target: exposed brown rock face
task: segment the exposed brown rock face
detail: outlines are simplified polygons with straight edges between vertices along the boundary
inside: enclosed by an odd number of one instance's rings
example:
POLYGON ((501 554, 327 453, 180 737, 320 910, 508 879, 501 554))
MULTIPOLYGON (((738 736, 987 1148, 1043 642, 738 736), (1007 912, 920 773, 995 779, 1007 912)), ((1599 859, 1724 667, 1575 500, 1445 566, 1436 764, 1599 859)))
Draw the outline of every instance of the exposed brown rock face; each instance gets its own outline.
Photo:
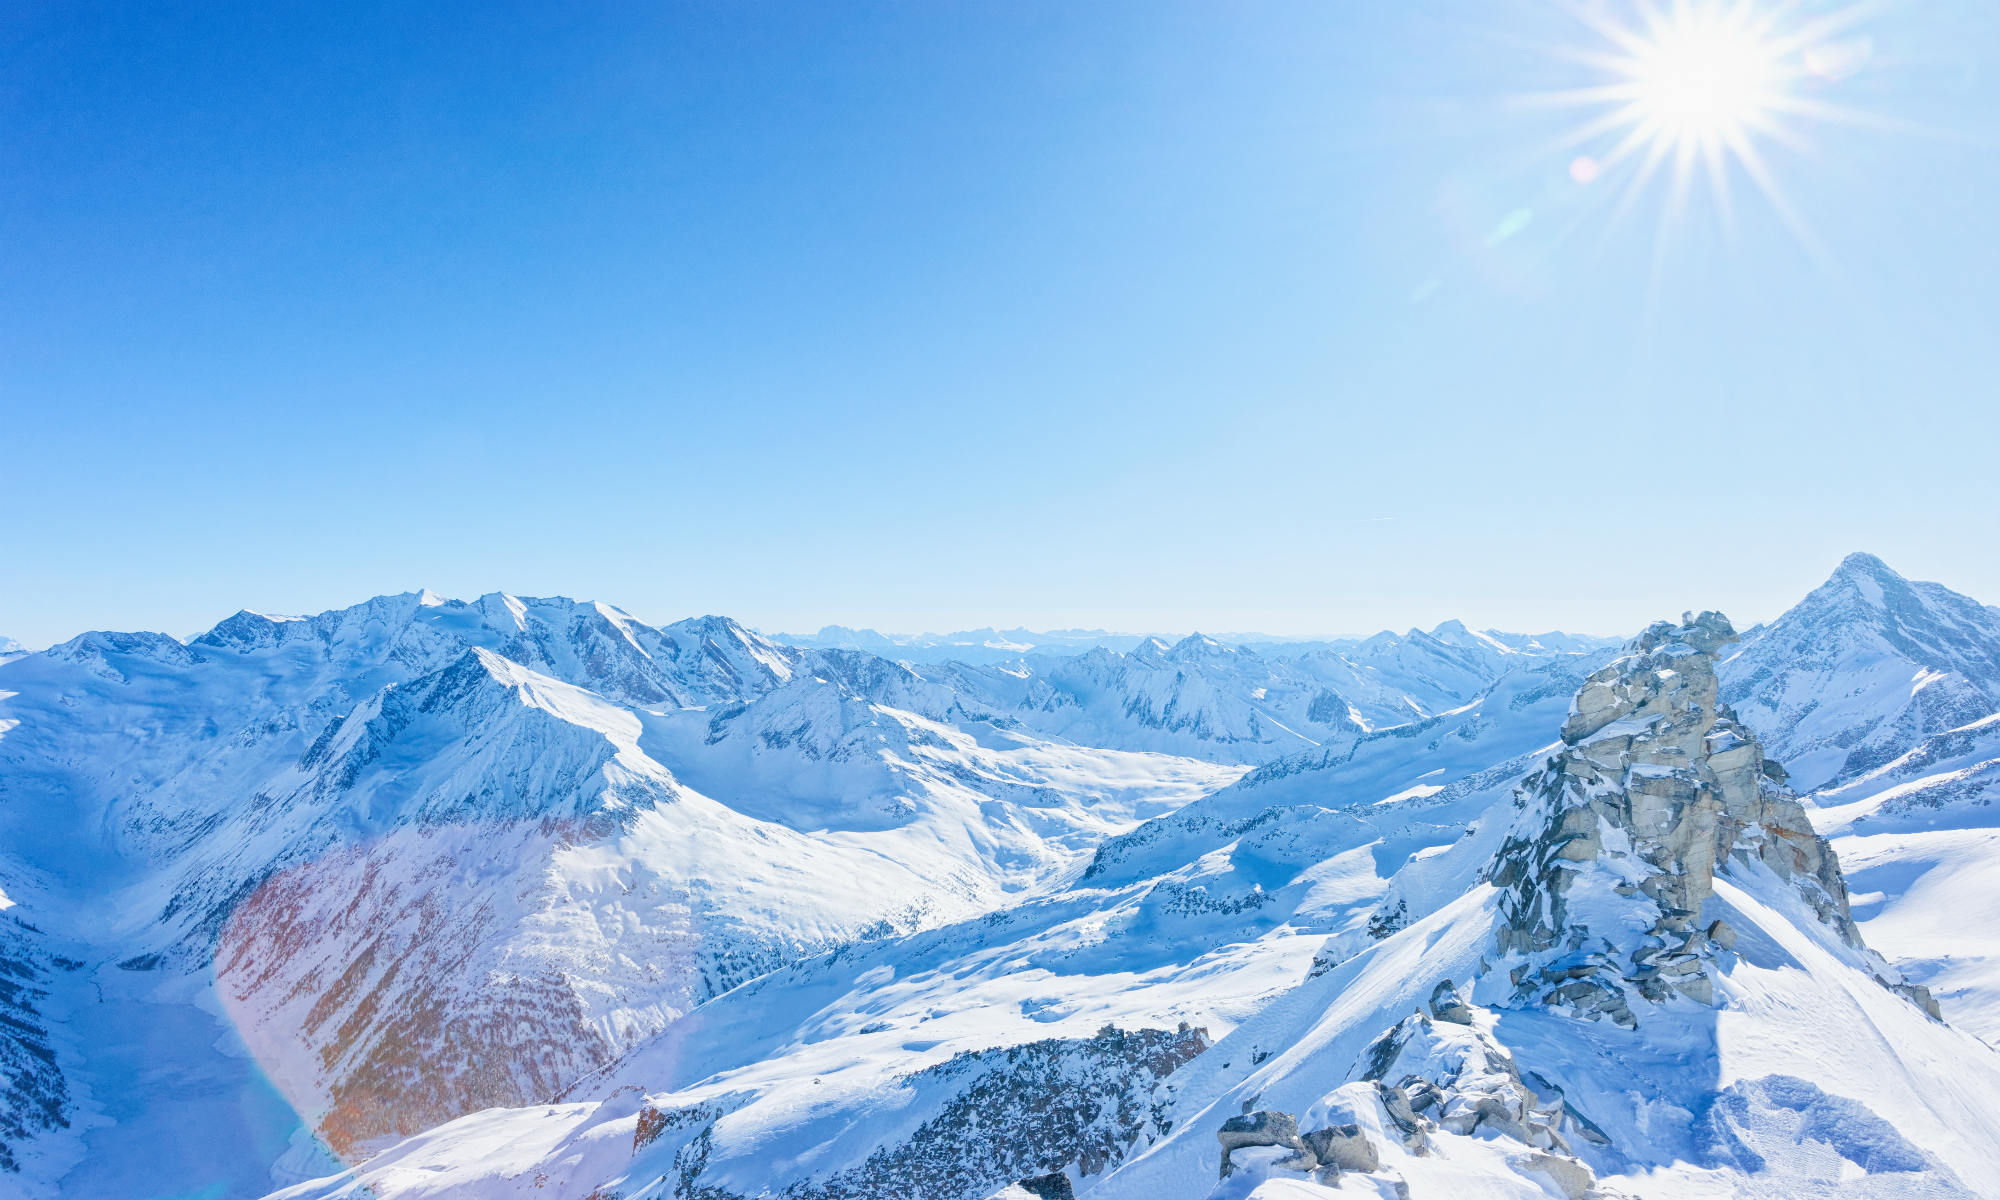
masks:
POLYGON ((217 983, 243 1035, 279 1087, 337 1153, 350 1158, 381 1139, 406 1136, 474 1110, 547 1101, 565 1084, 608 1060, 614 1050, 587 1021, 574 988, 558 975, 525 971, 498 973, 484 967, 480 951, 497 935, 490 904, 463 904, 431 882, 460 868, 441 845, 432 862, 414 861, 407 845, 393 861, 373 862, 381 848, 348 848, 289 869, 267 880, 231 917, 216 953, 217 983))

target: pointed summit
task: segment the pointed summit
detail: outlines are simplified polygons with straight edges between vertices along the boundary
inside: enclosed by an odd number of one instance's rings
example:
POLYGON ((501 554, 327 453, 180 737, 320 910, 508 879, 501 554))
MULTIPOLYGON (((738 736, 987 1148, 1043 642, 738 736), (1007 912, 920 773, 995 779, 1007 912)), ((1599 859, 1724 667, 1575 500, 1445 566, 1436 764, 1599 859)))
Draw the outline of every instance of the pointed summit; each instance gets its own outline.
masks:
POLYGON ((1814 596, 1821 592, 1832 591, 1857 597, 1862 603, 1880 610, 1910 596, 1911 582, 1892 569, 1884 560, 1870 553, 1857 551, 1846 556, 1814 596))
POLYGON ((1439 623, 1428 635, 1431 639, 1454 647, 1476 650, 1500 656, 1513 656, 1522 652, 1519 648, 1501 640, 1490 631, 1474 631, 1457 618, 1439 623))
POLYGON ((1721 668, 1725 697, 1807 790, 1851 779, 1893 760, 1925 738, 2000 711, 2000 612, 1936 583, 1908 580, 1870 553, 1849 554, 1825 582, 1770 625, 1754 633, 1721 668))
POLYGON ((1874 554, 1863 551, 1856 551, 1847 555, 1836 569, 1835 576, 1863 574, 1878 577, 1887 576, 1902 579, 1886 562, 1874 554))
POLYGON ((276 640, 281 628, 280 623, 267 616, 244 609, 218 623, 207 632, 195 638, 190 644, 209 647, 243 649, 270 644, 276 640))
POLYGON ((1254 657, 1253 653, 1241 647, 1227 645, 1198 632, 1189 635, 1173 645, 1168 652, 1168 656, 1178 661, 1188 662, 1235 656, 1245 656, 1254 657))

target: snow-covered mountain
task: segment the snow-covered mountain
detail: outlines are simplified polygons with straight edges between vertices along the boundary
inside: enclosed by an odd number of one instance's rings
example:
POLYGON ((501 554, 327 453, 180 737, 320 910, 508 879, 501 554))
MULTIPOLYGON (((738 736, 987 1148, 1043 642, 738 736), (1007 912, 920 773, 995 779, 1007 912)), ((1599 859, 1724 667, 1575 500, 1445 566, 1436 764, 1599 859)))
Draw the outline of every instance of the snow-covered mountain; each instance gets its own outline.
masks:
MULTIPOLYGON (((1026 656, 1061 657, 1102 649, 1123 654, 1153 640, 1169 644, 1182 639, 1094 630, 1033 631, 1023 628, 1003 630, 988 628, 945 634, 884 634, 873 629, 827 626, 812 634, 772 634, 772 641, 801 648, 862 651, 896 661, 924 664, 955 662, 980 664, 1009 663, 1026 656)), ((1533 654, 1583 654, 1615 649, 1620 638, 1562 633, 1518 634, 1492 630, 1472 631, 1458 620, 1444 622, 1427 634, 1415 628, 1400 637, 1387 631, 1372 638, 1281 637, 1251 632, 1213 635, 1212 640, 1231 646, 1249 649, 1268 659, 1294 658, 1317 652, 1345 654, 1368 642, 1378 646, 1425 638, 1458 647, 1533 654)))
POLYGON ((1830 838, 1855 888, 1855 916, 1870 944, 1891 956, 1910 977, 1931 986, 1951 1021, 1993 1043, 2000 1035, 2000 941, 1986 932, 2000 926, 2000 875, 1992 867, 2000 848, 2000 788, 2000 611, 1935 584, 1906 580, 1872 555, 1854 554, 1841 563, 1830 579, 1775 622, 1750 634, 1721 667, 1725 696, 1783 762, 1795 786, 1813 791, 1815 825, 1830 838))
POLYGON ((1074 654, 1101 648, 1122 653, 1146 640, 1146 635, 1114 633, 1102 630, 1033 631, 1023 628, 1001 630, 990 627, 944 634, 885 634, 872 629, 829 625, 812 634, 772 634, 773 641, 805 649, 862 651, 896 661, 919 663, 963 662, 982 663, 1010 661, 1027 654, 1048 655, 1074 654))
POLYGON ((96 632, 0 667, 0 1188, 57 1196, 608 1197, 1309 1197, 1332 1187, 1388 1196, 1976 1195, 2000 1165, 1992 1133, 2000 943, 1987 938, 2000 706, 1990 700, 1993 610, 1855 555, 1803 604, 1739 641, 1714 614, 1654 627, 1622 649, 1589 638, 1475 632, 1458 623, 1337 643, 1248 645, 1205 636, 970 660, 783 644, 714 616, 654 628, 609 605, 491 595, 467 603, 414 592, 303 619, 240 613, 194 639, 96 632))
POLYGON ((1926 996, 1866 947, 1849 919, 1841 870, 1745 729, 1716 708, 1712 654, 1730 631, 1707 613, 1684 626, 1658 625, 1580 691, 1560 749, 1488 818, 1500 839, 1470 838, 1459 865, 1476 869, 1462 894, 1276 1001, 1175 1075, 1174 1130, 1086 1192, 1092 1197, 1306 1197, 1329 1185, 1397 1185, 1412 1196, 1981 1195, 2000 1170, 2000 1138, 1987 1112, 2000 1095, 2000 1054, 1935 1019, 1926 996))
MULTIPOLYGON (((950 698, 893 664, 802 654, 713 617, 654 629, 606 606, 493 595, 469 604, 411 593, 300 621, 241 613, 186 644, 161 635, 91 634, 6 665, 4 683, 5 847, 47 877, 20 898, 76 971, 65 982, 72 1007, 108 990, 143 1004, 162 991, 226 1013, 229 1030, 325 1143, 343 1155, 481 1107, 543 1097, 741 981, 804 955, 987 910, 1083 856, 1098 838, 1230 781, 1236 768, 1049 743, 997 728, 975 734, 871 701, 856 688, 950 706, 950 698), (673 766, 685 766, 707 792, 684 785, 673 766), (187 982, 213 970, 213 992, 187 982)), ((79 1092, 85 1180, 110 1189, 147 1157, 144 1139, 88 1131, 110 1091, 169 1083, 128 1079, 86 1047, 80 1058, 54 1055, 39 1090, 79 1092)), ((24 1001, 47 974, 23 949, 24 1001)), ((32 1059, 40 1043, 31 1029, 14 1048, 32 1059)))
MULTIPOLYGON (((590 1172, 623 1165, 644 1128, 644 1162, 696 1189, 750 1192, 773 1180, 773 1147, 818 1147, 799 1195, 980 1195, 994 1172, 1075 1158, 1107 1166, 1148 1131, 1159 1062, 1176 1065, 1287 988, 1331 945, 1362 947, 1390 877, 1405 861, 1452 846, 1504 781, 1458 769, 1433 771, 1438 783, 1408 788, 1412 747, 1471 745, 1510 761, 1546 742, 1567 711, 1571 690, 1539 679, 1510 684, 1482 698, 1519 719, 1492 722, 1477 703, 1402 737, 1390 730, 1363 734, 1339 762, 1315 762, 1277 786, 1226 789, 1106 842, 1071 881, 979 919, 801 961, 718 998, 571 1094, 621 1097, 607 1109, 586 1101, 566 1106, 539 1146, 562 1146, 556 1169, 496 1112, 414 1141, 371 1163, 359 1180, 423 1179, 418 1195, 450 1195, 537 1177, 586 1193, 604 1180, 590 1172), (1049 1072, 1090 1080, 1089 1107, 1119 1116, 1109 1151, 1094 1119, 1035 1145, 1022 1138, 1046 1113, 994 1128, 976 1150, 961 1145, 967 1113, 1049 1088, 1049 1072), (472 1162, 453 1149, 475 1124, 495 1153, 472 1162), (1156 1066, 1106 1071, 1104 1056, 1113 1050, 1156 1066), (883 1104, 898 1112, 891 1131, 879 1126, 883 1104), (1018 1142, 1030 1157, 1003 1152, 1018 1142)), ((608 1185, 616 1193, 644 1175, 636 1157, 626 1183, 608 1185)))
POLYGON ((1238 763, 1262 763, 1298 752, 1344 744, 1358 733, 1411 724, 1470 704, 1505 674, 1539 664, 1596 665, 1608 652, 1524 650, 1475 639, 1462 647, 1414 630, 1402 637, 1383 633, 1342 653, 1323 649, 1275 659, 1195 633, 1174 644, 1151 638, 1123 655, 1101 650, 1061 658, 1031 657, 1006 665, 945 664, 921 669, 971 702, 1040 734, 1092 745, 1115 745, 1238 763))
POLYGON ((1848 556, 1825 583, 1772 623, 1752 633, 1723 665, 1724 695, 1792 773, 1794 784, 1806 790, 1854 779, 1912 749, 1926 737, 2000 711, 2000 611, 1933 583, 1906 580, 1873 555, 1858 553, 1848 556))
POLYGON ((1229 788, 1107 842, 1080 875, 994 915, 797 962, 716 999, 549 1106, 478 1113, 409 1141, 344 1175, 291 1188, 284 1197, 530 1196, 546 1186, 596 1196, 986 1197, 1021 1177, 1020 1195, 1309 1197, 1336 1183, 1378 1194, 1507 1196, 1817 1194, 1865 1179, 1875 1195, 1971 1196, 2000 1166, 2000 1145, 1985 1114, 2000 1097, 2000 1055, 1937 1019, 1927 994, 1863 943, 1838 864, 1749 732, 1718 706, 1712 663, 1728 626, 1711 614, 1683 626, 1658 625, 1575 693, 1516 686, 1549 744, 1539 751, 1485 729, 1503 763, 1417 790, 1365 753, 1229 788))

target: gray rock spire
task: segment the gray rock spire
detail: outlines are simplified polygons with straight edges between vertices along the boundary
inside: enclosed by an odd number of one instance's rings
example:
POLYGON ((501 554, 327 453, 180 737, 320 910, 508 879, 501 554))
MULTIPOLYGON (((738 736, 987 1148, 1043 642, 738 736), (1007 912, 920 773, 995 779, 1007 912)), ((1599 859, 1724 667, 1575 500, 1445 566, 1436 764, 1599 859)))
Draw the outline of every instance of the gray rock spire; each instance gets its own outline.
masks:
MULTIPOLYGON (((1587 678, 1561 732, 1566 747, 1522 785, 1522 812, 1486 877, 1503 892, 1496 942, 1515 988, 1513 1002, 1566 1006, 1583 1016, 1635 1026, 1633 999, 1662 1003, 1677 994, 1707 1005, 1714 1001, 1712 964, 1720 944, 1734 938, 1726 923, 1702 918, 1717 872, 1734 861, 1760 864, 1792 884, 1817 915, 1851 946, 1861 947, 1838 864, 1774 762, 1766 759, 1753 734, 1719 701, 1715 654, 1737 636, 1721 613, 1706 612, 1650 627, 1628 646, 1626 655, 1587 678)), ((1889 983, 1933 1014, 1936 1007, 1923 989, 1889 983)))

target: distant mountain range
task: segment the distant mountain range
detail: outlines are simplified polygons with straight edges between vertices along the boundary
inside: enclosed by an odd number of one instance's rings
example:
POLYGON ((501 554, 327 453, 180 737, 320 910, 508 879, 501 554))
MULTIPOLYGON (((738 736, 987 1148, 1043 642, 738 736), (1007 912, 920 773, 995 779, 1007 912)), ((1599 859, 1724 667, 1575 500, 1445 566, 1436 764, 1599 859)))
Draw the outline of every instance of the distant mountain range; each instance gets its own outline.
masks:
POLYGON ((917 662, 965 661, 979 663, 1001 661, 1032 653, 1047 654, 1076 653, 1101 648, 1120 653, 1139 644, 1147 635, 1114 633, 1102 630, 1031 631, 1023 628, 1004 630, 988 628, 945 634, 885 634, 872 629, 829 625, 812 634, 771 634, 773 641, 808 649, 863 651, 894 660, 917 662))
POLYGON ((1631 641, 1437 628, 1327 642, 987 630, 911 640, 852 630, 768 639, 718 615, 652 627, 607 604, 493 594, 468 602, 409 592, 302 619, 239 613, 197 637, 95 632, 0 665, 0 1189, 38 1196, 751 1198, 1302 1197, 1330 1188, 1412 1196, 1977 1195, 2000 1171, 2000 1022, 2000 817, 2000 612, 1857 554, 1783 617, 1738 637, 1716 613, 1660 623, 1631 641))
MULTIPOLYGON (((859 650, 901 661, 932 663, 951 661, 982 663, 1009 661, 1025 655, 1058 656, 1100 649, 1123 653, 1149 641, 1179 641, 1152 634, 1127 634, 1096 630, 1033 631, 1023 628, 1004 630, 989 628, 945 634, 885 634, 872 630, 829 625, 812 634, 771 634, 774 641, 803 648, 859 650)), ((1328 638, 1225 632, 1211 636, 1218 643, 1254 649, 1274 658, 1324 651, 1340 654, 1383 639, 1397 641, 1425 636, 1460 648, 1480 644, 1532 653, 1579 653, 1616 646, 1622 638, 1554 632, 1532 635, 1471 631, 1459 620, 1443 622, 1427 635, 1414 628, 1401 637, 1386 631, 1371 637, 1328 638)))

